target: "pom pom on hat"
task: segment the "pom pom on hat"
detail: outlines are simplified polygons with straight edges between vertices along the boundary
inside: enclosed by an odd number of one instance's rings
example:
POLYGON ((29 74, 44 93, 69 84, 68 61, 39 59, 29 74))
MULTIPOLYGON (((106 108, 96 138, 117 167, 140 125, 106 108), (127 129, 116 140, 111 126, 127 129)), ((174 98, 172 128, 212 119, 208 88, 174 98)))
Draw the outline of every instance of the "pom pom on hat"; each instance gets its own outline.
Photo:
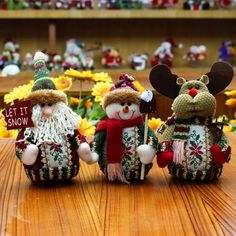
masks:
POLYGON ((134 85, 133 83, 134 79, 133 77, 128 75, 129 74, 122 74, 119 79, 115 84, 105 96, 103 100, 103 108, 106 108, 107 105, 114 103, 126 102, 130 102, 138 104, 140 103, 140 94, 137 89, 134 85))
POLYGON ((62 92, 57 90, 55 85, 53 81, 49 76, 49 72, 46 66, 45 61, 46 56, 44 53, 40 52, 36 52, 34 58, 34 66, 35 70, 34 75, 34 83, 31 94, 27 98, 32 101, 31 102, 33 105, 41 103, 51 103, 53 104, 58 102, 62 102, 66 103, 67 99, 65 94, 62 92))

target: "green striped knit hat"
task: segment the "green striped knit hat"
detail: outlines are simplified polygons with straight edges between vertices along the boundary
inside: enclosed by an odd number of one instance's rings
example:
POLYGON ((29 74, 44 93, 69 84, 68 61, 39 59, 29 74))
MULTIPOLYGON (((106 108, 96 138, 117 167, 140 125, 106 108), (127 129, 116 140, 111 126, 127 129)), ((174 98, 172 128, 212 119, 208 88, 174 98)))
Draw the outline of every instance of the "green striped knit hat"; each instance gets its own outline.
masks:
POLYGON ((34 57, 35 64, 34 65, 35 70, 34 77, 34 84, 31 93, 28 97, 32 104, 45 104, 50 103, 54 104, 58 102, 62 102, 66 103, 67 99, 65 93, 62 92, 56 89, 56 87, 53 81, 49 76, 49 72, 46 66, 45 61, 46 55, 41 52, 36 52, 35 56, 34 57))

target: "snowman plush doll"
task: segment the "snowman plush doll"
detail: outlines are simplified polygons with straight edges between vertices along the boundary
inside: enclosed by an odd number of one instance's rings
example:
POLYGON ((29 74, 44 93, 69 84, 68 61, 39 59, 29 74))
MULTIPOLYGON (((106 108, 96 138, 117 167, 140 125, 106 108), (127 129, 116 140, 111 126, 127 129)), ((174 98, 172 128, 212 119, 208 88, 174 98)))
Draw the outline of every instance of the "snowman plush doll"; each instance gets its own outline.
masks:
POLYGON ((82 118, 72 111, 66 104, 67 100, 65 93, 57 90, 52 80, 49 76, 49 72, 45 64, 45 54, 38 52, 34 55, 35 66, 34 85, 31 93, 26 100, 30 100, 32 107, 32 119, 34 127, 25 128, 21 130, 16 140, 16 154, 23 164, 27 175, 32 182, 37 183, 60 182, 64 180, 70 179, 78 174, 79 168, 79 158, 90 164, 96 162, 99 156, 95 153, 91 152, 90 147, 86 141, 85 137, 77 130, 82 118))
POLYGON ((145 166, 145 174, 146 176, 152 166, 152 161, 155 155, 157 144, 157 138, 153 131, 149 127, 148 132, 148 139, 146 144, 144 144, 144 122, 139 108, 140 104, 140 95, 133 83, 133 78, 126 74, 120 76, 120 79, 105 96, 103 102, 103 108, 105 109, 108 119, 100 122, 96 130, 94 141, 94 147, 99 156, 99 164, 101 169, 110 181, 118 180, 127 183, 140 180, 141 168, 143 163, 145 166))

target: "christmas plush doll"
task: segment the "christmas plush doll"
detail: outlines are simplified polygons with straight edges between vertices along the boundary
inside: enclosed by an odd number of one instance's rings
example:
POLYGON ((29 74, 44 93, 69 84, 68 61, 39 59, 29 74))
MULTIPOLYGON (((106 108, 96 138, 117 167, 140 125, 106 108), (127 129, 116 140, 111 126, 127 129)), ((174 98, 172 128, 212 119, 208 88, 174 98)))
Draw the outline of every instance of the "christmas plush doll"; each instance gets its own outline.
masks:
POLYGON ((169 171, 173 176, 184 179, 193 180, 211 180, 220 177, 224 163, 230 160, 231 149, 225 135, 222 130, 224 124, 219 122, 213 122, 213 117, 216 107, 216 100, 213 95, 223 90, 231 81, 233 77, 233 70, 229 64, 222 62, 217 62, 212 67, 210 72, 204 75, 199 80, 186 80, 171 73, 170 69, 164 65, 158 65, 152 69, 150 76, 150 80, 153 87, 160 93, 174 99, 172 106, 173 116, 167 120, 162 130, 161 144, 157 156, 157 162, 160 167, 164 167, 168 165, 169 171))
POLYGON ((146 176, 152 166, 152 161, 155 155, 157 144, 157 139, 154 133, 150 128, 148 131, 148 139, 147 144, 143 144, 144 140, 144 128, 143 119, 139 109, 140 103, 140 95, 132 82, 133 78, 127 75, 122 75, 119 80, 111 90, 110 92, 105 95, 103 103, 104 108, 109 119, 100 122, 97 128, 94 140, 95 144, 94 143, 95 150, 99 155, 99 164, 101 169, 110 181, 119 180, 126 183, 140 180, 141 169, 142 163, 145 164, 145 174, 146 176))
POLYGON ((24 165, 27 176, 34 182, 52 182, 69 179, 77 175, 79 168, 79 158, 89 163, 97 162, 98 156, 96 153, 92 153, 86 139, 77 130, 77 128, 80 124, 81 118, 66 105, 67 100, 66 95, 62 92, 57 90, 53 82, 49 76, 49 72, 46 67, 43 53, 37 52, 34 58, 35 73, 34 77, 35 81, 32 91, 27 100, 30 100, 33 107, 32 110, 32 118, 34 125, 34 127, 21 130, 16 140, 16 155, 21 160, 24 165))

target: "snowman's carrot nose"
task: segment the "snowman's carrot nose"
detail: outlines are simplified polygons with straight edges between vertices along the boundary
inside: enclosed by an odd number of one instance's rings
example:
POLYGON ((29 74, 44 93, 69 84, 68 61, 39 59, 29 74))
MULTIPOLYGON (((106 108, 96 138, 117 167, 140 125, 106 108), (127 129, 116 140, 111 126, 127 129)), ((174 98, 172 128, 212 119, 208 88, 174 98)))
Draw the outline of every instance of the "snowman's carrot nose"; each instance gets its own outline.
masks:
POLYGON ((125 113, 128 113, 129 111, 129 107, 127 106, 126 105, 123 109, 124 114, 125 113))

